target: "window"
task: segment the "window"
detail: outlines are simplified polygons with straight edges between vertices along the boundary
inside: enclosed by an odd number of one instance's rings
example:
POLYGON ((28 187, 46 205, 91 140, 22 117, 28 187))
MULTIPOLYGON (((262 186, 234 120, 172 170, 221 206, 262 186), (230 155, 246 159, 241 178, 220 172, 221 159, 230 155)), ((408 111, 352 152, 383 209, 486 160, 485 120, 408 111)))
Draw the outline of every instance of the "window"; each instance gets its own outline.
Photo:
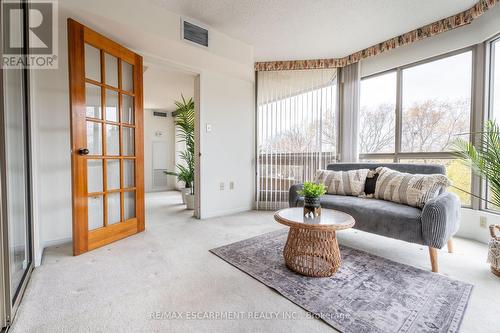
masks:
MULTIPOLYGON (((500 37, 491 42, 490 47, 491 52, 490 61, 490 98, 489 115, 489 119, 494 119, 498 123, 500 123, 500 37)), ((491 191, 487 185, 486 192, 488 201, 484 206, 486 209, 491 210, 496 212, 500 212, 500 208, 490 203, 488 203, 492 201, 492 195, 491 191)))
POLYGON ((491 45, 491 82, 491 101, 490 118, 500 122, 500 39, 496 39, 491 45))
POLYGON ((465 50, 458 53, 398 68, 386 73, 362 79, 360 95, 360 117, 359 142, 360 160, 365 161, 442 164, 446 167, 448 176, 454 184, 450 190, 458 195, 465 206, 471 206, 471 197, 467 192, 471 192, 471 169, 454 158, 452 143, 459 137, 469 139, 472 89, 472 50, 465 50))
POLYGON ((463 53, 411 67, 402 70, 402 142, 401 147, 403 152, 440 152, 452 150, 451 143, 456 139, 458 134, 469 133, 470 123, 472 72, 472 51, 463 53))
POLYGON ((396 86, 397 80, 396 71, 392 72, 367 78, 361 81, 360 100, 360 116, 359 139, 359 151, 362 153, 395 153, 395 135, 396 113, 396 86))

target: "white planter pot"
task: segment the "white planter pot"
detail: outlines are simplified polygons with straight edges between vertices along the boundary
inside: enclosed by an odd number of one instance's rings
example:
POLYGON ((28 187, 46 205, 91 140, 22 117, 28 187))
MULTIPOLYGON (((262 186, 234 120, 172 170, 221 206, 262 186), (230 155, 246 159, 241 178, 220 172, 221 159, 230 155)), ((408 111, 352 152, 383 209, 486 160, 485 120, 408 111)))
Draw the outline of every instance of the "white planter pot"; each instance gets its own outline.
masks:
POLYGON ((194 194, 186 194, 185 198, 186 200, 187 209, 190 210, 194 210, 195 208, 195 198, 194 194))
POLYGON ((189 188, 184 188, 180 190, 182 195, 182 200, 183 204, 186 204, 186 195, 191 193, 191 189, 189 188))

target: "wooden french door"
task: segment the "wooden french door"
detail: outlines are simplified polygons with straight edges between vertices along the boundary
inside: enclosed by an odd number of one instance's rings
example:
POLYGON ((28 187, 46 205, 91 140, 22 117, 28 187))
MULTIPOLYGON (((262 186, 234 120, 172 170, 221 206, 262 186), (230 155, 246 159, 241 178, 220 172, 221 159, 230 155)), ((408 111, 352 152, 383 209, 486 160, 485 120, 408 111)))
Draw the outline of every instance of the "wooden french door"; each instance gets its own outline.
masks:
POLYGON ((71 121, 73 228, 73 254, 78 255, 144 230, 143 131, 143 70, 142 57, 72 19, 68 19, 69 82, 70 86, 71 121))

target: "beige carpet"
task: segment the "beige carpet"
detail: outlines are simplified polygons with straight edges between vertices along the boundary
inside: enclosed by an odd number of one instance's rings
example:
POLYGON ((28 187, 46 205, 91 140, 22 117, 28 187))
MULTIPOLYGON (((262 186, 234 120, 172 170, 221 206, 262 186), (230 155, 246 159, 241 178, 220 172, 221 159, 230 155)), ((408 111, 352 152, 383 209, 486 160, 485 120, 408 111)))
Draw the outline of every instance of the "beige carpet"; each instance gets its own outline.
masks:
MULTIPOLYGON (((202 221, 193 220, 190 213, 183 210, 177 192, 151 194, 147 196, 147 228, 146 232, 78 257, 71 257, 71 244, 46 249, 42 266, 35 270, 11 332, 250 332, 324 332, 333 330, 320 320, 310 318, 306 312, 269 288, 208 252, 212 248, 282 228, 274 222, 270 212, 251 212, 202 221), (224 313, 225 318, 215 316, 224 313)), ((475 285, 462 327, 462 332, 496 332, 498 328, 498 300, 500 296, 500 280, 491 274, 485 261, 487 246, 476 242, 456 238, 454 255, 439 251, 441 273, 475 285)), ((352 230, 339 233, 340 243, 397 261, 427 269, 429 265, 427 248, 352 230)))

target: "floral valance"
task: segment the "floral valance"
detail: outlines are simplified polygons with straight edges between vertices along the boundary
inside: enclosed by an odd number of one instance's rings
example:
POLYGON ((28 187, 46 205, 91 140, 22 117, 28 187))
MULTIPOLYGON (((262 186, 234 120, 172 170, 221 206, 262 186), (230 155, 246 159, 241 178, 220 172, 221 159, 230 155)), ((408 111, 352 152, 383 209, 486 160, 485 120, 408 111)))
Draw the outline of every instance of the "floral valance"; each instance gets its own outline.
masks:
POLYGON ((309 60, 276 61, 262 62, 255 62, 255 71, 301 70, 306 69, 315 69, 338 68, 342 67, 396 48, 416 42, 469 24, 474 20, 496 5, 500 0, 481 0, 472 7, 460 13, 440 20, 385 41, 372 46, 342 58, 319 59, 309 60))

